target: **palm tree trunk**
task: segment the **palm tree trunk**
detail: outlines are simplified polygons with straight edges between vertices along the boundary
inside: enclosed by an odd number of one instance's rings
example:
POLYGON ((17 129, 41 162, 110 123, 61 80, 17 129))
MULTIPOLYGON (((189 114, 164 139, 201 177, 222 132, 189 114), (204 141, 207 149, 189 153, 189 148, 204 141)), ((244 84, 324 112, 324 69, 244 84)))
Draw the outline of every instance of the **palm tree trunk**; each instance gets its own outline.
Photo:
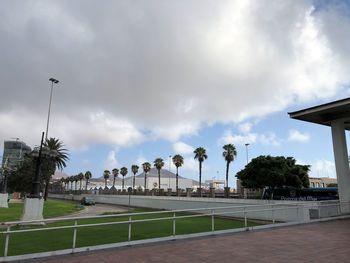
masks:
POLYGON ((176 195, 178 195, 178 168, 176 165, 176 195))
POLYGON ((158 169, 158 177, 159 181, 158 179, 159 187, 159 191, 161 189, 160 184, 160 169, 158 169))
POLYGON ((113 179, 113 187, 111 188, 115 188, 115 184, 116 176, 114 176, 113 179))
POLYGON ((147 180, 146 182, 147 177, 147 173, 145 171, 144 176, 144 190, 146 190, 146 184, 147 180))
POLYGON ((82 179, 80 179, 80 192, 82 189, 82 179))
POLYGON ((229 161, 227 161, 226 168, 226 187, 228 187, 228 180, 229 166, 229 161))
POLYGON ((105 188, 107 188, 107 179, 105 179, 105 188))
POLYGON ((124 177, 123 175, 122 184, 122 190, 124 190, 124 177))
POLYGON ((135 175, 134 173, 133 180, 133 189, 135 189, 135 175))
POLYGON ((51 178, 48 178, 45 183, 45 186, 44 199, 46 202, 48 194, 48 190, 50 179, 51 178))
POLYGON ((85 189, 87 192, 88 180, 89 179, 86 179, 86 185, 85 189))
POLYGON ((199 185, 200 191, 199 189, 200 195, 201 198, 202 196, 201 181, 201 177, 202 167, 202 163, 203 162, 199 161, 199 185))

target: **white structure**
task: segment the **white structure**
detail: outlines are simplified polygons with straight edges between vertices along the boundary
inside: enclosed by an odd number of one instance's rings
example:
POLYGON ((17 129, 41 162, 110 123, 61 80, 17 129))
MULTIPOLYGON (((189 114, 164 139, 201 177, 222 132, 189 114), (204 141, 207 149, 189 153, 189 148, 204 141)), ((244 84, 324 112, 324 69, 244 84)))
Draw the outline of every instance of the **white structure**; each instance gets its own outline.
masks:
MULTIPOLYGON (((337 177, 339 195, 340 201, 346 202, 350 202, 350 173, 346 141, 345 130, 350 130, 350 98, 345 99, 305 109, 295 112, 289 113, 291 118, 328 126, 332 127, 331 128, 334 154, 337 177)), ((342 207, 342 212, 346 213, 350 212, 350 208, 347 204, 342 207)))
POLYGON ((24 209, 21 221, 41 220, 43 219, 43 213, 44 199, 42 198, 25 198, 24 205, 24 209))
POLYGON ((8 208, 8 193, 0 193, 0 208, 8 208))
MULTIPOLYGON (((160 189, 166 189, 170 188, 175 192, 176 186, 176 174, 173 173, 165 169, 161 169, 160 174, 160 189)), ((146 183, 146 188, 150 190, 153 189, 158 189, 158 171, 156 168, 152 168, 147 174, 146 183)), ((191 179, 185 178, 179 175, 178 178, 178 185, 179 189, 183 189, 190 188, 196 189, 199 184, 197 181, 191 179)), ((99 187, 105 188, 105 181, 103 177, 98 178, 91 178, 87 189, 101 188, 99 187)), ((143 172, 135 176, 135 188, 140 188, 144 189, 145 182, 144 179, 144 172, 143 172)), ((126 189, 133 186, 133 174, 128 173, 128 175, 124 179, 124 188, 126 189)), ((122 189, 122 177, 120 173, 116 179, 115 186, 116 189, 122 189)), ((111 175, 107 182, 107 187, 111 188, 113 184, 113 176, 111 175)), ((202 187, 208 188, 210 184, 202 183, 202 187)))
POLYGON ((208 184, 209 186, 209 187, 217 189, 224 189, 225 184, 225 180, 207 180, 206 179, 205 184, 208 184))

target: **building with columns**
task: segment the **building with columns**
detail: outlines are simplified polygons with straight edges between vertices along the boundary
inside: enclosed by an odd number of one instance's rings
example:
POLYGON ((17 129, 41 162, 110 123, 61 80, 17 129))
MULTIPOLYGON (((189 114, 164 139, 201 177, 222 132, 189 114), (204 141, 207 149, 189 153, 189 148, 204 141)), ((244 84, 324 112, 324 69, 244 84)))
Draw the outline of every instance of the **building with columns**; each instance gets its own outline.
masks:
POLYGON ((350 98, 344 99, 324 104, 301 110, 289 113, 289 116, 294 119, 305 121, 317 124, 329 126, 331 129, 333 148, 336 170, 338 186, 339 197, 341 204, 341 209, 344 214, 350 212, 350 173, 346 140, 345 131, 350 129, 350 98))

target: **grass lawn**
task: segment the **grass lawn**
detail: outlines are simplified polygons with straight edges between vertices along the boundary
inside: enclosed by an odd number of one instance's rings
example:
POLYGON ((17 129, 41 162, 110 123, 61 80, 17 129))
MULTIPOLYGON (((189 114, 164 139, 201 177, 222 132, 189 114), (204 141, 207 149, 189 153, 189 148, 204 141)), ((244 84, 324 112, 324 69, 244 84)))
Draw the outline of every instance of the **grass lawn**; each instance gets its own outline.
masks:
MULTIPOLYGON (((19 233, 12 234, 10 238, 9 255, 23 254, 48 251, 71 248, 72 246, 73 229, 60 229, 56 230, 48 230, 35 232, 19 233)), ((128 235, 128 224, 119 224, 117 225, 95 226, 79 228, 77 232, 77 247, 81 247, 127 241, 128 235)), ((172 220, 170 220, 132 223, 132 240, 146 239, 151 238, 168 236, 172 235, 172 220)), ((200 216, 202 217, 176 219, 176 234, 185 234, 211 231, 211 217, 207 216, 200 216)), ((244 221, 225 218, 215 217, 215 230, 238 228, 244 227, 244 221)), ((128 216, 115 217, 79 220, 77 225, 109 222, 128 221, 128 216)), ((136 215, 132 217, 133 220, 140 219, 166 217, 170 217, 174 214, 170 213, 145 215, 136 215)), ((74 220, 51 223, 45 226, 41 226, 41 228, 66 225, 74 225, 74 220)), ((0 248, 4 247, 4 235, 0 235, 0 248)), ((144 212, 144 209, 136 209, 132 212, 144 212)), ((249 222, 249 226, 259 225, 257 223, 249 222)), ((189 214, 177 213, 176 216, 187 215, 189 214)), ((0 255, 4 255, 1 248, 0 255)))
MULTIPOLYGON (((82 209, 82 207, 78 205, 78 203, 70 201, 59 200, 53 199, 49 199, 45 202, 44 207, 43 215, 45 219, 46 218, 65 215, 73 213, 78 211, 82 209)), ((13 203, 9 202, 9 208, 0 208, 0 223, 3 222, 16 221, 21 219, 23 207, 23 203, 13 203)))

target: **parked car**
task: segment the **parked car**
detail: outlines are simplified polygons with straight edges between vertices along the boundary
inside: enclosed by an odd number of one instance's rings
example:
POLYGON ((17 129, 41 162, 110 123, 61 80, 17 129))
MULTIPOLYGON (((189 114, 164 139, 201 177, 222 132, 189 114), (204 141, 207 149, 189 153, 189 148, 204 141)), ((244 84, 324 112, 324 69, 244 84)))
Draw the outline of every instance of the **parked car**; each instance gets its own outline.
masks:
POLYGON ((81 200, 81 204, 84 205, 95 205, 95 200, 93 198, 89 197, 83 197, 81 200))

